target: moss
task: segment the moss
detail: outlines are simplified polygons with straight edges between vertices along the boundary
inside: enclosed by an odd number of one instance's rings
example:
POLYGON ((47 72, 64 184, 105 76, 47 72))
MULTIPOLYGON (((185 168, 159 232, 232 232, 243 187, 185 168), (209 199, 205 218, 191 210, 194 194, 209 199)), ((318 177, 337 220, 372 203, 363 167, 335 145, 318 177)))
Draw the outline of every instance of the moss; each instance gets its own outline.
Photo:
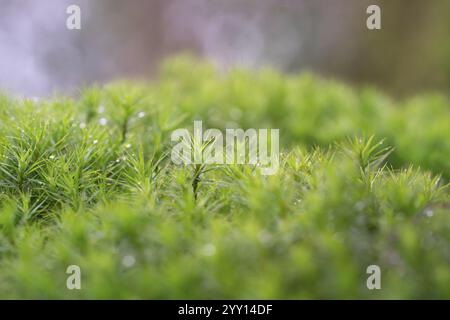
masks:
POLYGON ((150 84, 119 83, 84 89, 76 99, 60 97, 41 101, 17 100, 3 96, 0 100, 0 298, 450 298, 450 257, 448 253, 450 229, 449 189, 445 182, 450 176, 450 110, 447 96, 424 96, 397 103, 371 88, 356 91, 338 82, 324 80, 310 74, 286 76, 270 70, 217 72, 209 64, 179 57, 164 64, 159 79, 150 84), (207 126, 223 129, 230 125, 246 128, 279 128, 282 152, 280 169, 274 176, 263 176, 252 166, 206 166, 201 169, 174 165, 167 156, 171 131, 181 127, 190 128, 194 119, 202 119, 207 126), (82 290, 67 290, 65 269, 70 265, 81 266, 82 290), (379 265, 382 272, 382 290, 368 290, 366 268, 373 264, 379 265))

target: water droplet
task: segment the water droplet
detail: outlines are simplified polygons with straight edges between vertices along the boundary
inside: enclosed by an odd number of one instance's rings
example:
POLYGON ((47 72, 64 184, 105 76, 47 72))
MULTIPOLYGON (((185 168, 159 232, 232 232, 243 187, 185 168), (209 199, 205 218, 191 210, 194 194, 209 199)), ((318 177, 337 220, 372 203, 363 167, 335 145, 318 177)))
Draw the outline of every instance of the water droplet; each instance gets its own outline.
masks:
POLYGON ((50 155, 49 158, 50 159, 52 160, 56 157, 54 155, 50 155))
POLYGON ((93 143, 93 144, 97 144, 98 142, 98 140, 94 140, 93 143))
POLYGON ((122 260, 122 265, 125 267, 129 268, 131 267, 135 264, 136 260, 135 260, 134 256, 130 255, 125 255, 122 260))
POLYGON ((125 146, 128 150, 131 146, 131 144, 128 144, 125 146))
POLYGON ((138 117, 141 118, 143 118, 145 116, 145 112, 142 111, 138 113, 138 117))
POLYGON ((103 126, 104 126, 107 124, 108 120, 105 118, 100 118, 99 120, 99 124, 103 126))
POLYGON ((206 256, 213 256, 215 254, 216 250, 215 246, 213 244, 209 243, 209 244, 204 245, 202 249, 202 253, 206 256))
POLYGON ((433 215, 434 214, 432 209, 429 208, 425 210, 425 215, 428 217, 432 217, 433 215))

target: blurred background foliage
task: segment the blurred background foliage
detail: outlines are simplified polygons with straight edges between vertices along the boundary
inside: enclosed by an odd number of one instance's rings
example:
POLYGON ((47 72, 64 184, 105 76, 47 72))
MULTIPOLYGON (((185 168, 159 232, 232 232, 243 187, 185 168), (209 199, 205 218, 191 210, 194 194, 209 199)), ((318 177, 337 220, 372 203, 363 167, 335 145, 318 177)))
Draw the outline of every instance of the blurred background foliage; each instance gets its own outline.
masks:
POLYGON ((288 73, 307 70, 327 76, 346 80, 356 85, 367 84, 375 85, 395 95, 407 95, 425 91, 447 92, 450 85, 450 2, 446 0, 423 1, 419 0, 233 0, 229 1, 209 0, 135 0, 132 5, 118 0, 74 1, 46 0, 37 2, 30 0, 0 0, 0 89, 28 96, 39 96, 59 92, 72 92, 81 85, 87 85, 94 82, 105 82, 118 78, 151 78, 156 76, 157 66, 165 57, 187 51, 213 61, 224 69, 238 65, 256 68, 263 66, 271 66, 288 73), (79 4, 82 12, 82 31, 66 30, 66 7, 70 4, 79 4), (370 31, 366 28, 366 7, 371 4, 379 4, 382 10, 382 30, 370 31))

